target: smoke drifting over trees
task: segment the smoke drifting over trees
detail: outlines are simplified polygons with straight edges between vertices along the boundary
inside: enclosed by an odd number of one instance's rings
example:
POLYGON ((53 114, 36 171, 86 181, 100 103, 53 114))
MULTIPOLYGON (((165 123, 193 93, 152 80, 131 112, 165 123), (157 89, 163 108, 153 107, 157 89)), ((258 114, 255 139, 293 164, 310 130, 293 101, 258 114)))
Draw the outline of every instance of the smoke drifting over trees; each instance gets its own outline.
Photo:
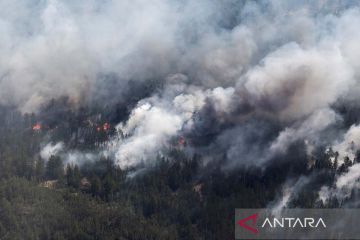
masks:
POLYGON ((197 178, 217 172, 230 175, 237 170, 261 171, 267 177, 267 169, 276 170, 282 163, 293 171, 292 179, 281 178, 283 189, 270 205, 279 208, 294 204, 311 183, 316 182, 314 202, 329 203, 333 198, 342 199, 350 196, 353 189, 358 187, 360 139, 359 115, 360 65, 360 7, 358 1, 245 1, 229 0, 223 1, 133 0, 113 1, 53 0, 28 2, 24 0, 0 1, 0 103, 2 107, 15 109, 28 118, 21 126, 33 126, 39 145, 35 156, 46 162, 54 155, 60 156, 65 163, 84 165, 106 158, 123 170, 145 169, 156 166, 160 159, 199 158, 197 178), (173 148, 183 154, 173 158, 173 148))

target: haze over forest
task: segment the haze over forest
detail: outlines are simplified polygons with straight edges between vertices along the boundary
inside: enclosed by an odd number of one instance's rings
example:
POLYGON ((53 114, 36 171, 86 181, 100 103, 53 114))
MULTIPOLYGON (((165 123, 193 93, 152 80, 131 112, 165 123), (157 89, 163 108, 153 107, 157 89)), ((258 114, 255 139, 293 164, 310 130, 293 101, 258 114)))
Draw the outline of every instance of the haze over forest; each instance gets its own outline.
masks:
POLYGON ((270 208, 274 211, 292 207, 317 208, 358 207, 360 167, 360 5, 356 0, 225 1, 135 0, 130 1, 92 0, 0 0, 0 239, 231 239, 234 235, 233 217, 235 208, 270 208))

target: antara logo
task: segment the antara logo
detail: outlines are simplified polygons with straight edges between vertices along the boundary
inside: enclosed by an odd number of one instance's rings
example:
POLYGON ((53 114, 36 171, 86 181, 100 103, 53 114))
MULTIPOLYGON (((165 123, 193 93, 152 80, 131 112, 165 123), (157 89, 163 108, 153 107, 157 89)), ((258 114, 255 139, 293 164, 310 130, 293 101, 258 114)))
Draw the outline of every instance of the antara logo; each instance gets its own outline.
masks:
MULTIPOLYGON (((299 227, 304 228, 308 227, 315 228, 321 227, 326 228, 326 225, 323 219, 321 218, 316 219, 311 217, 299 218, 286 217, 284 218, 275 218, 275 217, 271 219, 267 217, 261 225, 260 224, 261 228, 267 228, 265 227, 276 228, 294 228, 299 227)), ((256 228, 257 224, 256 225, 258 214, 256 213, 238 221, 237 220, 237 224, 248 231, 252 232, 252 233, 256 234, 258 233, 258 229, 256 228), (249 226, 248 222, 251 221, 249 226)))
POLYGON ((322 218, 316 219, 310 217, 300 218, 296 218, 286 217, 288 218, 283 218, 277 219, 279 218, 273 218, 272 221, 268 218, 266 218, 261 227, 263 228, 267 226, 271 228, 278 228, 276 227, 283 228, 287 227, 289 228, 293 228, 300 227, 304 228, 309 227, 313 228, 322 227, 326 228, 326 225, 322 218))
POLYGON ((237 224, 249 231, 255 234, 259 232, 258 231, 255 227, 256 226, 257 214, 254 214, 238 221, 237 224), (252 222, 252 226, 249 226, 244 223, 251 220, 252 222))

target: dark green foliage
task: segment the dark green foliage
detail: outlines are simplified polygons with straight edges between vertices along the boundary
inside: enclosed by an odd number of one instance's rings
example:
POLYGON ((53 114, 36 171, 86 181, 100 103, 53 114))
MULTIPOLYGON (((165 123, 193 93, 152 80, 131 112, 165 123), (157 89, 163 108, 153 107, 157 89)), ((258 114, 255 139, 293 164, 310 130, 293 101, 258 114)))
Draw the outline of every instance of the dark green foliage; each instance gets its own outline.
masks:
POLYGON ((91 177, 91 183, 90 181, 91 186, 91 190, 92 196, 100 196, 102 191, 102 186, 101 179, 97 176, 95 175, 91 177))
POLYGON ((80 186, 81 174, 78 166, 77 165, 73 166, 69 164, 68 164, 66 168, 66 175, 67 185, 74 188, 78 189, 80 186))
POLYGON ((147 220, 140 216, 133 213, 131 206, 125 203, 107 203, 103 201, 93 199, 81 193, 71 193, 67 191, 54 191, 39 186, 27 180, 19 178, 11 178, 11 179, 0 181, 0 233, 1 239, 140 239, 177 239, 176 233, 171 228, 159 228, 155 221, 151 220, 147 220))
POLYGON ((34 172, 36 180, 40 181, 43 180, 45 173, 45 164, 42 158, 39 158, 35 163, 35 168, 34 172))
MULTIPOLYGON (((196 155, 189 157, 176 147, 168 149, 167 157, 158 157, 153 166, 142 169, 121 169, 110 159, 104 158, 78 165, 64 164, 60 156, 53 156, 46 162, 39 157, 40 146, 44 138, 54 142, 61 140, 66 144, 66 148, 94 151, 113 135, 114 129, 96 131, 96 127, 104 123, 105 119, 100 115, 94 113, 89 117, 91 110, 82 108, 75 114, 66 104, 67 100, 62 98, 63 104, 53 101, 45 109, 42 117, 44 129, 33 131, 31 126, 38 122, 35 115, 21 115, 13 110, 0 108, 0 239, 187 239, 233 239, 234 233, 233 213, 235 208, 259 208, 266 207, 280 195, 282 188, 288 179, 298 179, 302 177, 310 179, 293 197, 290 207, 339 207, 344 203, 333 197, 327 204, 318 201, 317 193, 322 186, 332 186, 337 175, 345 172, 354 164, 359 162, 360 154, 354 159, 345 158, 343 163, 338 167, 339 153, 318 148, 309 159, 300 143, 290 151, 291 155, 281 156, 264 169, 247 167, 222 170, 222 161, 203 166, 201 156, 196 155)), ((351 198, 356 199, 360 194, 353 191, 351 198)))
POLYGON ((61 158, 57 156, 51 156, 47 164, 46 169, 46 177, 49 179, 62 179, 64 174, 64 167, 61 158))

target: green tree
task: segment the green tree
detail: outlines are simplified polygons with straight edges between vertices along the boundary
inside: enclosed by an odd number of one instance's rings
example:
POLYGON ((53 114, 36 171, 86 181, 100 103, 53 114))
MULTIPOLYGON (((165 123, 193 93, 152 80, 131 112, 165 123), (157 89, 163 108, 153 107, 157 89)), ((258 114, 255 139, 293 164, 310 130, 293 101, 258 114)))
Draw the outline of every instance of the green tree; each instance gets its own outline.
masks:
POLYGON ((75 188, 79 188, 80 185, 81 175, 79 168, 77 165, 73 166, 69 164, 68 164, 66 168, 66 178, 68 186, 74 187, 75 188))
POLYGON ((35 176, 38 181, 41 181, 43 179, 45 172, 45 166, 44 162, 42 158, 40 158, 36 161, 35 168, 35 176))
POLYGON ((62 179, 64 174, 64 168, 63 163, 60 157, 58 156, 54 156, 52 155, 49 160, 46 167, 46 175, 48 179, 62 179))
POLYGON ((103 187, 105 196, 107 200, 112 200, 113 198, 113 193, 116 187, 116 183, 111 175, 112 174, 107 174, 104 179, 103 182, 103 187))
POLYGON ((91 179, 91 192, 93 196, 96 196, 101 194, 102 188, 102 184, 100 178, 98 176, 94 175, 91 179))

